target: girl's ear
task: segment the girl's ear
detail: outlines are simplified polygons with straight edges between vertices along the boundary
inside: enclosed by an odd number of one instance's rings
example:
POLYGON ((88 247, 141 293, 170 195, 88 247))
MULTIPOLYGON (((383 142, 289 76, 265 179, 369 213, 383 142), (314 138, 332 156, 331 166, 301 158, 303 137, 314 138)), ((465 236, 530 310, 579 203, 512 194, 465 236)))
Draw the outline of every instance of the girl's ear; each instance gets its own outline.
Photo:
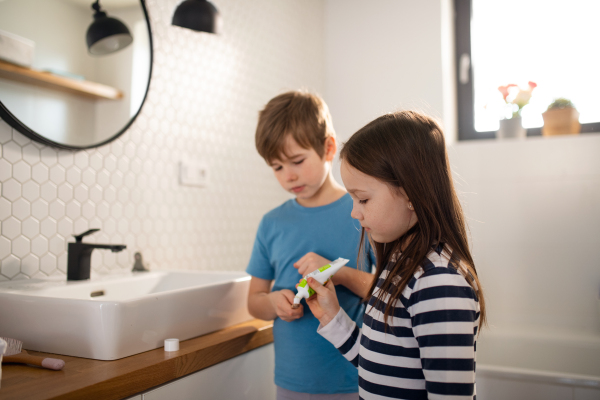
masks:
POLYGON ((333 161, 334 158, 337 151, 337 143, 335 137, 328 137, 325 142, 324 149, 325 150, 324 155, 326 161, 333 161))

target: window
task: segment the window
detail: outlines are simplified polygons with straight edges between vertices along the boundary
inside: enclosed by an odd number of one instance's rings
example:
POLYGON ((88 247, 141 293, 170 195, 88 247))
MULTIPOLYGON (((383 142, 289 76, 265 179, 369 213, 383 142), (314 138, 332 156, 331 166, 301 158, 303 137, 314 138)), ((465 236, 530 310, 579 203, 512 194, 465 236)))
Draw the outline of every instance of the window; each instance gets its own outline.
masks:
POLYGON ((527 130, 528 136, 540 135, 543 123, 542 114, 555 98, 566 97, 574 103, 580 114, 581 132, 600 132, 600 31, 597 24, 597 17, 600 13, 600 1, 580 0, 561 1, 551 0, 455 0, 457 79, 459 126, 459 140, 493 138, 498 127, 498 122, 507 112, 507 107, 498 87, 513 83, 526 88, 530 80, 537 84, 529 103, 522 110, 522 124, 527 130))

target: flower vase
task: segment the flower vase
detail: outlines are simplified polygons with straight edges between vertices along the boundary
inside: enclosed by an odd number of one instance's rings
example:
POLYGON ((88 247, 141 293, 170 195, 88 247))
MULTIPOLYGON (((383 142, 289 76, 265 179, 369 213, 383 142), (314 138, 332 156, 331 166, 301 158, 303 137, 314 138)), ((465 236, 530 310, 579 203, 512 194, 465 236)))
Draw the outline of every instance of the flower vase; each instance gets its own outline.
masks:
POLYGON ((526 138, 526 129, 522 125, 522 117, 515 117, 510 119, 503 119, 499 121, 500 127, 496 135, 498 139, 521 138, 526 138))

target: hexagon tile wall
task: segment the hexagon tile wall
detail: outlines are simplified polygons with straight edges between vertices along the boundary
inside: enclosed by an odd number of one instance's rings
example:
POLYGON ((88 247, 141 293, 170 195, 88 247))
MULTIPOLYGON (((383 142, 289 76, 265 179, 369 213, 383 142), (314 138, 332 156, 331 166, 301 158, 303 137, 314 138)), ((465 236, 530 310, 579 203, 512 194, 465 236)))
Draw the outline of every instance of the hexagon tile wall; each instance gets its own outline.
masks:
POLYGON ((92 259, 93 274, 132 269, 134 251, 141 251, 150 269, 205 269, 243 270, 249 257, 258 223, 262 215, 288 198, 254 148, 254 132, 258 112, 270 98, 282 91, 302 87, 317 91, 324 87, 323 6, 322 1, 219 0, 216 4, 223 16, 224 26, 222 35, 202 34, 169 25, 178 0, 148 0, 154 43, 154 72, 147 101, 134 125, 117 140, 100 148, 82 151, 60 150, 33 142, 0 120, 0 179, 1 187, 0 210, 1 231, 0 240, 1 280, 66 274, 67 244, 73 235, 94 227, 102 230, 87 238, 90 242, 126 244, 128 249, 118 254, 95 249, 92 259), (211 183, 207 188, 183 187, 178 184, 177 163, 184 157, 204 161, 210 167, 211 183))

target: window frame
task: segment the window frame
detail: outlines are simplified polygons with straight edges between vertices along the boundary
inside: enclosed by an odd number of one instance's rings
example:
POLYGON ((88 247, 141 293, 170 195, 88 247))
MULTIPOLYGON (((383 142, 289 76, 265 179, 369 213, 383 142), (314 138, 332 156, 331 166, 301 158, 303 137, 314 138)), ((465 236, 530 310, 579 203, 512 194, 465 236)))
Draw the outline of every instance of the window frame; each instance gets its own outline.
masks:
MULTIPOLYGON (((475 130, 474 123, 474 97, 471 43, 472 0, 454 0, 455 40, 455 65, 456 75, 455 77, 457 97, 458 141, 471 140, 492 139, 496 138, 496 131, 479 132, 475 130), (460 64, 468 62, 468 71, 464 71, 465 67, 460 64), (461 74, 464 75, 461 82, 461 74)), ((600 133, 600 122, 581 124, 581 133, 600 133)), ((541 128, 527 128, 527 136, 541 136, 541 128)))

